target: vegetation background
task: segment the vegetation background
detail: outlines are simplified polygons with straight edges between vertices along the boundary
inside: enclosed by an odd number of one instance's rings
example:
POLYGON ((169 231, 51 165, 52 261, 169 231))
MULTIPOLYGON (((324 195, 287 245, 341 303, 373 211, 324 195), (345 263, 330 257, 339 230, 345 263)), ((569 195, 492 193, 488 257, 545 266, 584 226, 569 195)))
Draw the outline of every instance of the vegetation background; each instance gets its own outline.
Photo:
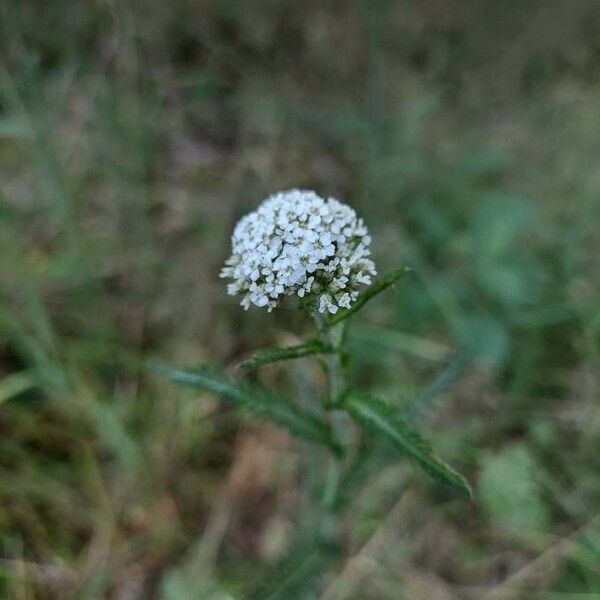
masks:
MULTIPOLYGON (((463 501, 400 463, 380 463, 343 512, 343 553, 296 576, 308 589, 268 598, 341 600, 600 599, 600 6, 592 1, 404 0, 336 1, 210 0, 3 0, 0 10, 0 595, 1 599, 249 599, 262 573, 277 582, 290 571, 279 564, 312 516, 308 495, 315 458, 298 442, 273 426, 232 413, 208 395, 182 390, 144 372, 139 361, 152 357, 176 364, 233 364, 248 352, 271 343, 294 343, 311 325, 292 311, 243 313, 218 277, 234 222, 273 190, 304 186, 346 200, 364 216, 374 236, 374 254, 381 271, 408 263, 417 273, 368 306, 351 329, 352 380, 410 411, 444 457, 468 475, 475 488, 475 501, 463 501)), ((320 389, 322 376, 312 358, 261 370, 260 378, 298 400, 320 389)))

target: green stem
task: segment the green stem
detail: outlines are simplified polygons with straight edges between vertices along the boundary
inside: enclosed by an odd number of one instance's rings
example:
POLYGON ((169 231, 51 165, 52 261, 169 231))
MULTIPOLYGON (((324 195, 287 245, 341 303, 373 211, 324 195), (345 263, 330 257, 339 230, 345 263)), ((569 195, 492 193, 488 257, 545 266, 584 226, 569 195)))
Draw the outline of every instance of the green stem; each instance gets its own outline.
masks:
MULTIPOLYGON (((322 342, 333 349, 332 353, 323 356, 323 360, 326 367, 329 385, 327 403, 334 406, 341 400, 346 389, 346 385, 343 359, 344 351, 343 347, 345 327, 345 323, 331 326, 323 319, 321 315, 315 314, 315 318, 322 342)), ((322 533, 327 537, 335 538, 338 534, 338 523, 335 504, 343 474, 343 459, 332 454, 329 458, 326 478, 322 500, 322 504, 324 511, 324 518, 322 533)), ((329 419, 334 435, 344 443, 347 439, 342 414, 332 409, 329 413, 329 419)))

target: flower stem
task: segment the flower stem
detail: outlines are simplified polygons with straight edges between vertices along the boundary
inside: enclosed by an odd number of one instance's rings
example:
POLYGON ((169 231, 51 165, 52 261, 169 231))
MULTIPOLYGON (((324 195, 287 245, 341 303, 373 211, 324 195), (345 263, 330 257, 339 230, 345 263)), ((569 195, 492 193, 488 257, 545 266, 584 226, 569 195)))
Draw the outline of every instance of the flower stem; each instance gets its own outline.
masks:
MULTIPOLYGON (((342 399, 346 389, 346 385, 343 359, 344 351, 343 347, 345 328, 345 322, 330 327, 320 315, 316 314, 315 319, 318 327, 322 342, 333 348, 335 351, 322 357, 326 368, 329 386, 327 403, 334 406, 342 399)), ((333 538, 338 536, 339 528, 335 505, 342 477, 343 467, 343 458, 332 454, 329 459, 322 501, 323 512, 324 510, 322 532, 326 537, 333 538)), ((333 409, 329 414, 329 419, 334 435, 343 443, 348 442, 342 415, 333 409)))

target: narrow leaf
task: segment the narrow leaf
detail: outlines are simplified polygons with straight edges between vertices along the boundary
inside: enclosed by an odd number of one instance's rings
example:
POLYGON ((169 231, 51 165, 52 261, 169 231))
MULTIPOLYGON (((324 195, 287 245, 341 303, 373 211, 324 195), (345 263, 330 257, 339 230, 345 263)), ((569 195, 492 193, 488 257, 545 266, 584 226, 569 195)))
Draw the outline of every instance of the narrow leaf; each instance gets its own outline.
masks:
POLYGON ((163 376, 177 383, 208 391, 225 398, 232 402, 240 405, 244 403, 244 394, 229 378, 205 366, 195 369, 181 369, 158 363, 152 363, 149 368, 155 373, 163 376))
POLYGON ((396 410, 392 407, 375 398, 357 393, 353 393, 346 398, 344 406, 353 418, 374 434, 385 438, 390 442, 400 451, 414 461, 433 478, 457 490, 467 496, 472 498, 472 492, 466 479, 447 464, 435 456, 431 446, 425 438, 398 415, 396 410))
POLYGON ((160 364, 153 364, 149 367, 156 373, 178 383, 214 393, 234 406, 245 409, 257 416, 271 420, 286 428, 293 434, 308 441, 325 445, 337 454, 341 454, 342 450, 338 442, 334 439, 330 426, 313 413, 302 409, 296 405, 283 400, 261 388, 232 380, 227 374, 205 366, 198 369, 179 369, 160 364))
POLYGON ((240 363, 239 367, 245 369, 254 369, 262 365, 278 361, 298 358, 311 355, 322 354, 334 352, 333 347, 326 345, 317 339, 300 345, 280 348, 281 347, 274 347, 262 349, 253 354, 247 359, 240 363))
POLYGON ((412 270, 407 267, 394 270, 379 278, 371 285, 363 291, 349 309, 345 309, 340 311, 335 315, 327 319, 328 324, 333 325, 347 318, 362 308, 363 305, 372 298, 382 292, 389 287, 394 284, 406 274, 412 270))

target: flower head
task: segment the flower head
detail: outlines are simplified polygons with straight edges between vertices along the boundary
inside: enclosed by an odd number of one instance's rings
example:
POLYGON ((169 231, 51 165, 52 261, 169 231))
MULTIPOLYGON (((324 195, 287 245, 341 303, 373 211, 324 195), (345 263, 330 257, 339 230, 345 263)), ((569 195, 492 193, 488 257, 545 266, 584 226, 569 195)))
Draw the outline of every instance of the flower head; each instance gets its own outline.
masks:
POLYGON ((313 297, 319 312, 336 313, 340 307, 347 308, 356 300, 360 284, 369 285, 376 272, 369 250, 371 239, 363 222, 351 207, 333 198, 323 199, 312 191, 292 189, 275 194, 263 201, 256 210, 243 217, 235 226, 232 237, 232 254, 221 271, 221 277, 231 279, 228 288, 229 295, 242 294, 241 305, 247 309, 253 304, 260 307, 266 307, 269 312, 278 305, 284 296, 313 297))

